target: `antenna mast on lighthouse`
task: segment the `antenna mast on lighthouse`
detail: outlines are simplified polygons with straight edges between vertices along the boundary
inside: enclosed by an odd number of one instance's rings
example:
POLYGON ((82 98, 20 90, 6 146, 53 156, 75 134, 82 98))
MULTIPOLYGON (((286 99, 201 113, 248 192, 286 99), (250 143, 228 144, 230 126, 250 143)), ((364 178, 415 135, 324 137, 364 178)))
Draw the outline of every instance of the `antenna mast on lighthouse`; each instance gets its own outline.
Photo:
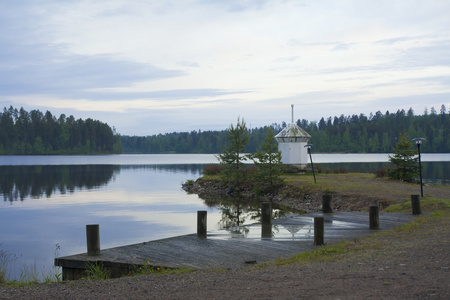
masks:
POLYGON ((291 104, 291 110, 292 118, 292 122, 290 123, 294 123, 294 104, 291 104))

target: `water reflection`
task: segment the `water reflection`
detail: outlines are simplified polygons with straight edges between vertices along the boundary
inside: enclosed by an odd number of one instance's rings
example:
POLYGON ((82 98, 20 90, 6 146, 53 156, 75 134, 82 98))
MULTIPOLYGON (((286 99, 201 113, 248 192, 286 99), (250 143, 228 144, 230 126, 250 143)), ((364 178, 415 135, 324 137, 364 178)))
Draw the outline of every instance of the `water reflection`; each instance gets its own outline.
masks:
POLYGON ((106 186, 119 175, 121 170, 140 170, 156 172, 173 173, 181 173, 189 175, 198 176, 203 168, 203 165, 95 165, 36 165, 32 166, 24 165, 22 166, 0 166, 0 192, 5 202, 23 201, 29 198, 38 199, 44 197, 50 198, 56 193, 63 195, 67 193, 73 193, 78 190, 91 190, 106 186))
POLYGON ((167 164, 169 165, 124 165, 120 166, 121 169, 128 170, 145 170, 162 171, 170 173, 181 173, 193 175, 197 175, 197 176, 202 172, 205 165, 199 164, 189 164, 171 165, 167 164))
POLYGON ((22 201, 28 198, 40 198, 44 196, 50 198, 56 191, 60 194, 72 193, 76 190, 97 188, 108 184, 116 173, 120 173, 120 166, 106 165, 80 165, 50 166, 4 166, 0 167, 0 192, 3 196, 4 201, 14 202, 19 200, 22 201))
MULTIPOLYGON (((261 222, 261 201, 258 199, 247 199, 240 197, 227 197, 229 198, 215 199, 203 199, 205 204, 209 207, 216 207, 220 213, 219 228, 224 229, 235 237, 244 237, 248 235, 249 231, 249 227, 241 225, 261 222)), ((275 206, 273 208, 272 215, 273 219, 276 219, 286 214, 275 206)), ((267 229, 261 234, 265 237, 272 237, 272 225, 270 224, 269 234, 267 229)))
POLYGON ((255 222, 260 219, 261 212, 258 206, 260 201, 254 200, 250 200, 242 198, 236 197, 228 197, 230 198, 218 199, 203 199, 205 204, 209 207, 217 207, 219 211, 221 216, 219 222, 219 228, 223 229, 224 228, 228 231, 235 234, 240 234, 244 235, 248 233, 248 230, 244 227, 239 227, 242 225, 250 221, 254 221, 255 222))
MULTIPOLYGON (((89 189, 97 189, 107 185, 123 170, 145 170, 159 172, 185 174, 192 176, 199 176, 204 168, 202 164, 161 164, 157 165, 33 165, 11 166, 0 166, 0 192, 5 202, 23 201, 28 198, 38 198, 45 197, 49 198, 56 193, 62 194, 73 193, 77 190, 89 189)), ((224 216, 221 226, 228 228, 241 225, 250 220, 255 220, 260 216, 256 214, 259 204, 251 204, 235 199, 223 199, 221 209, 224 216)), ((432 184, 450 185, 450 162, 424 162, 423 183, 432 184)), ((376 163, 324 163, 319 166, 323 173, 330 172, 344 168, 349 171, 372 172, 387 165, 386 163, 376 163)))
POLYGON ((289 224, 285 224, 283 225, 282 225, 285 229, 289 231, 289 232, 292 236, 292 240, 294 240, 295 234, 302 229, 305 225, 303 224, 293 224, 295 225, 289 224))

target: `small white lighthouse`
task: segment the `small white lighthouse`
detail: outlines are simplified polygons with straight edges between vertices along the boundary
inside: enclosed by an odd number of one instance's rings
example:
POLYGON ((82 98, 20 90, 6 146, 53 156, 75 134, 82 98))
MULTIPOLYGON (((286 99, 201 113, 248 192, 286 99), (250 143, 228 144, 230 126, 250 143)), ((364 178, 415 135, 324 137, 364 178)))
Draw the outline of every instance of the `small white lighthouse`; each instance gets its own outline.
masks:
POLYGON ((292 103, 291 107, 292 113, 292 122, 285 128, 275 136, 275 137, 278 142, 278 148, 281 153, 282 157, 281 162, 295 169, 304 169, 307 164, 307 150, 305 147, 311 137, 310 135, 296 124, 294 122, 294 114, 293 109, 294 105, 292 103))

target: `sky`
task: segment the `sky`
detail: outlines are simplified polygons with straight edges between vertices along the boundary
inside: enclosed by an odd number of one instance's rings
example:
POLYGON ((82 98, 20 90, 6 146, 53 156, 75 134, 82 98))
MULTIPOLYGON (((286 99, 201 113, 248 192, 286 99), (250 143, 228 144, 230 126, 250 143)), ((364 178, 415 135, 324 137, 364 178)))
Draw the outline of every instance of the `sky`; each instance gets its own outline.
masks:
POLYGON ((237 122, 238 117, 243 118, 249 128, 291 121, 291 104, 294 104, 294 119, 318 121, 323 117, 381 112, 413 109, 417 116, 434 107, 438 113, 443 104, 450 111, 450 1, 444 0, 332 0, 258 0, 150 0, 146 1, 114 0, 0 0, 0 108, 12 106, 19 109, 49 111, 58 118, 61 113, 83 119, 90 118, 107 123, 120 134, 141 136, 197 130, 222 130, 237 122))

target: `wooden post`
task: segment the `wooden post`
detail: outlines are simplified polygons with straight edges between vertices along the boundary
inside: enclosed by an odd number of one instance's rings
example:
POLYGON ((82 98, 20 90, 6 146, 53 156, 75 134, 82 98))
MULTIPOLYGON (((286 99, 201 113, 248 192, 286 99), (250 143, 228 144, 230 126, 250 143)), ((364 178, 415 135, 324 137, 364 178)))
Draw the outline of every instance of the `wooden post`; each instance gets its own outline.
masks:
POLYGON ((322 209, 323 213, 331 213, 333 212, 331 206, 332 195, 330 194, 325 194, 323 195, 322 196, 322 209))
POLYGON ((314 244, 317 245, 323 245, 324 243, 324 218, 322 217, 314 217, 314 244))
POLYGON ((261 237, 264 238, 271 238, 272 236, 272 204, 269 202, 265 202, 261 203, 261 237))
POLYGON ((261 203, 261 222, 264 224, 271 224, 272 222, 272 204, 269 202, 265 202, 261 203))
POLYGON ((98 224, 95 224, 91 225, 86 225, 86 229, 87 247, 87 254, 90 255, 99 255, 100 253, 100 243, 99 230, 99 226, 98 224))
POLYGON ((202 238, 206 238, 207 236, 207 211, 198 211, 197 214, 197 236, 202 238))
POLYGON ((411 195, 412 213, 414 215, 419 215, 421 214, 420 199, 419 195, 411 195))
POLYGON ((369 225, 370 229, 379 229, 379 207, 377 206, 370 206, 369 215, 369 225))

